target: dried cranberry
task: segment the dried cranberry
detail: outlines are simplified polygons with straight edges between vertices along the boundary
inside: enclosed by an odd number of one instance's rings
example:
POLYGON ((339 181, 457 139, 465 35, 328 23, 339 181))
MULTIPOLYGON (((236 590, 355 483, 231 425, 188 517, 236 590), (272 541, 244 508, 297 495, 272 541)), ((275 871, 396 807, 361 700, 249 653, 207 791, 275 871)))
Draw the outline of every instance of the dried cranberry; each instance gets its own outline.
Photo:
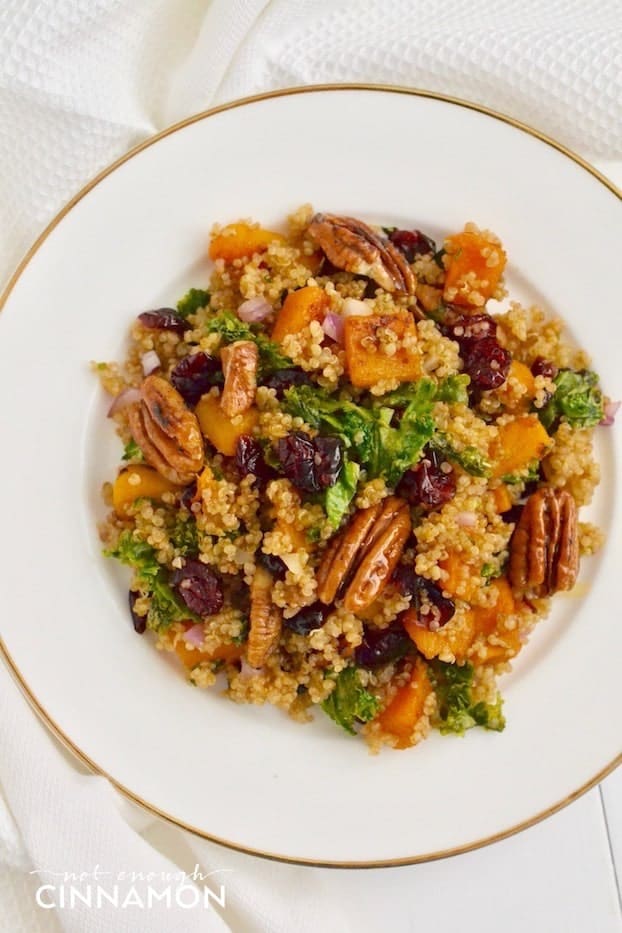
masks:
POLYGON ((331 608, 318 601, 315 603, 302 609, 292 617, 288 619, 284 619, 284 625, 296 634, 307 635, 312 631, 322 626, 331 608))
POLYGON ((357 665, 365 668, 372 669, 399 659, 413 649, 413 643, 400 622, 396 621, 384 629, 365 629, 362 643, 355 649, 354 658, 357 665))
POLYGON ((434 241, 418 230, 402 230, 398 229, 393 231, 389 235, 389 239, 404 255, 409 262, 413 262, 416 256, 423 255, 436 252, 436 246, 434 241))
POLYGON ((171 576, 171 582, 180 597, 189 609, 195 614, 202 617, 215 614, 222 608, 224 599, 220 580, 215 571, 198 560, 188 559, 182 569, 175 570, 171 576))
POLYGON ((416 466, 405 473, 397 487, 396 494, 406 499, 410 504, 423 507, 427 511, 439 508, 454 497, 456 489, 456 483, 454 471, 439 455, 436 451, 426 448, 421 459, 416 466))
POLYGON ((302 432, 296 432, 278 440, 277 445, 277 455, 284 474, 297 488, 311 492, 319 491, 315 471, 315 449, 312 438, 302 432))
POLYGON ((520 518, 521 512, 522 514, 523 505, 519 504, 514 504, 510 509, 500 514, 502 519, 506 523, 512 523, 516 524, 520 518))
POLYGON ((249 435, 241 435, 238 440, 236 448, 235 462, 241 476, 254 475, 261 483, 266 482, 276 475, 276 471, 266 463, 261 445, 256 439, 249 435))
POLYGON ((487 337, 496 338, 497 324, 491 316, 484 313, 469 315, 457 313, 447 314, 443 321, 442 328, 444 335, 462 345, 469 341, 477 341, 487 337))
POLYGON ((418 625, 429 630, 436 630, 448 623, 455 613, 455 602, 443 595, 441 589, 433 582, 422 576, 417 576, 415 589, 411 605, 416 611, 418 625))
POLYGON ((188 406, 194 407, 205 393, 214 385, 220 370, 218 361, 203 351, 199 351, 182 359, 171 372, 171 381, 174 387, 181 395, 188 406))
POLYGON ((311 380, 307 373, 303 370, 298 368, 288 368, 279 370, 269 376, 264 382, 267 387, 276 389, 277 398, 282 398, 286 390, 294 386, 305 385, 311 385, 311 380))
POLYGON ((315 455, 314 459, 316 470, 316 476, 318 484, 321 489, 329 487, 335 484, 339 475, 342 464, 342 449, 340 441, 334 437, 327 437, 319 436, 314 439, 315 455))
POLYGON ((477 388, 484 389, 496 389, 504 383, 507 377, 511 362, 511 354, 499 344, 494 337, 484 337, 480 339, 468 341, 462 349, 462 354, 465 372, 470 376, 471 384, 477 388))
POLYGON ((277 454, 283 473, 298 489, 308 492, 317 492, 336 483, 342 464, 342 450, 338 438, 320 437, 313 439, 303 432, 295 432, 277 441, 277 454))
POLYGON ((146 631, 147 616, 139 615, 135 610, 135 604, 140 595, 140 594, 134 591, 130 590, 128 596, 129 607, 135 633, 142 634, 146 631))
POLYGON ((414 595, 417 588, 417 576, 412 566, 402 564, 398 564, 393 574, 393 582, 400 593, 405 596, 414 595))
POLYGON ((558 368, 550 361, 540 356, 534 360, 534 361, 531 367, 531 371, 534 376, 543 376, 552 380, 558 375, 558 368))
POLYGON ((182 492, 180 498, 180 505, 188 511, 192 511, 192 505, 197 494, 197 483, 195 479, 191 484, 185 487, 182 492))
POLYGON ((181 334, 190 329, 190 324, 174 310, 169 308, 163 308, 145 312, 138 315, 138 318, 145 328, 151 329, 172 331, 181 334))
POLYGON ((261 565, 272 574, 275 579, 282 580, 285 576, 287 568, 283 560, 277 556, 260 552, 258 556, 258 560, 261 565))

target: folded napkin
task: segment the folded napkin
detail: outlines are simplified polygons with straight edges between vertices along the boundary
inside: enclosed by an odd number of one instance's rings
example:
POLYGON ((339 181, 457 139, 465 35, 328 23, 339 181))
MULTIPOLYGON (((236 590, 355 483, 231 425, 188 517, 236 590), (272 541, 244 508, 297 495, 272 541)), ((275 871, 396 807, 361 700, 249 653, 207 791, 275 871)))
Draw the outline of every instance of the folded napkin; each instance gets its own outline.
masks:
MULTIPOLYGON (((351 81, 389 83, 425 88, 477 101, 530 123, 591 158, 622 159, 622 26, 619 0, 536 0, 483 2, 447 0, 441 5, 408 0, 220 0, 2 0, 0 20, 0 286, 45 224, 89 178, 133 145, 174 121, 221 101, 274 88, 312 83, 351 81)), ((82 909, 58 912, 35 908, 33 894, 40 882, 32 869, 91 870, 96 866, 160 873, 179 871, 179 859, 167 859, 168 831, 120 800, 104 779, 86 774, 36 720, 7 672, 0 666, 0 802, 0 930, 64 930, 68 933, 122 933, 149 928, 151 933, 227 929, 250 931, 354 930, 352 909, 325 894, 325 874, 295 867, 284 869, 256 859, 250 872, 248 858, 196 840, 186 843, 186 873, 199 863, 204 874, 226 868, 227 909, 205 911, 82 909)))

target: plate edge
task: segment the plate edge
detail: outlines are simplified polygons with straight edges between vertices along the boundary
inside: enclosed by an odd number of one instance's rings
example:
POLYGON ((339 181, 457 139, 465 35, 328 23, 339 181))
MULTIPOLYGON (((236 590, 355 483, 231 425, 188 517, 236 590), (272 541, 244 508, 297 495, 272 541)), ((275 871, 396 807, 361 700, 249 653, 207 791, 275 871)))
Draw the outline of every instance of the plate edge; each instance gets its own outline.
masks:
MULTIPOLYGON (((330 83, 286 88, 244 97, 202 111, 175 123, 133 147, 101 171, 72 197, 43 230, 21 259, 0 295, 0 313, 25 269, 50 234, 68 213, 101 181, 140 152, 180 129, 222 112, 268 99, 306 93, 337 91, 368 91, 403 94, 440 101, 475 111, 503 122, 551 146, 592 175, 618 198, 622 199, 621 190, 586 160, 561 143, 531 126, 510 116, 477 103, 427 90, 394 85, 355 83, 334 84, 330 83)), ((105 777, 121 795, 153 815, 209 841, 245 854, 284 863, 327 868, 374 868, 395 867, 427 862, 470 852, 510 837, 542 821, 576 800, 599 783, 622 763, 622 752, 592 778, 562 800, 524 821, 489 837, 451 849, 396 859, 354 862, 304 859, 248 848, 209 834, 174 817, 139 797, 90 759, 62 730, 49 715, 29 687, 0 637, 0 656, 33 710, 57 739, 92 773, 105 777)))

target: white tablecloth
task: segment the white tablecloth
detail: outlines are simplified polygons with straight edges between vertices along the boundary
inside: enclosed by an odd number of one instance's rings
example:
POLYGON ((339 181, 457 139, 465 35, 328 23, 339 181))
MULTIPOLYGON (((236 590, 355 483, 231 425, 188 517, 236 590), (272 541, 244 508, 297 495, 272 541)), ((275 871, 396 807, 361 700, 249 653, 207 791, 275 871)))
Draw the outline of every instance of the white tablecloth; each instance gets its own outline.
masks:
MULTIPOLYGON (((480 2, 447 0, 442 6, 409 0, 211 0, 3 0, 0 14, 0 285, 47 221, 95 173, 134 144, 173 121, 221 101, 275 87, 348 80, 418 86, 478 101, 522 119, 565 142, 619 180, 622 174, 622 25, 618 0, 549 0, 480 2)), ((35 719, 6 671, 0 666, 0 850, 0 931, 27 931, 191 933, 203 930, 272 931, 414 930, 422 926, 440 933, 460 928, 487 931, 618 931, 619 918, 610 848, 622 845, 622 794, 610 783, 611 830, 609 839, 598 790, 548 822, 492 848, 436 864, 384 871, 334 872, 279 865, 222 850, 149 817, 118 798, 104 779, 84 774, 35 719), (97 866, 145 872, 192 872, 196 863, 225 882, 227 905, 224 910, 125 909, 47 911, 35 906, 36 868, 91 872, 97 866)))

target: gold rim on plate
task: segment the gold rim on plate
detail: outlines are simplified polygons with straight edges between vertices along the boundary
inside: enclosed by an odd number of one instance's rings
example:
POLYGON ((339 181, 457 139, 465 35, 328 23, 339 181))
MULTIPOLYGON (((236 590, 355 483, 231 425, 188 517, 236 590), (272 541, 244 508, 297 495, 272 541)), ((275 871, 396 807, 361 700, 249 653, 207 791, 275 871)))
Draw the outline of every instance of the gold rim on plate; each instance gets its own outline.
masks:
MULTIPOLYGON (((469 852, 509 837, 532 826, 562 809, 598 784, 622 762, 622 752, 591 779, 560 801, 519 824, 480 840, 457 847, 416 856, 393 859, 356 862, 328 861, 292 857, 246 847, 212 835, 180 820, 139 797, 103 769, 74 744, 49 715, 29 687, 0 636, 0 655, 33 709, 57 739, 84 765, 93 773, 107 778, 120 794, 153 815, 209 841, 242 853, 285 863, 331 868, 373 868, 402 866, 436 860, 469 852)), ((21 275, 35 254, 50 234, 70 210, 101 181, 130 159, 163 138, 187 126, 219 113, 271 98, 321 91, 372 91, 404 94, 441 101, 475 111, 503 122, 536 138, 559 151, 592 175, 618 198, 622 198, 622 193, 614 184, 584 159, 560 143, 523 122, 475 103, 429 91, 389 85, 349 83, 312 85, 267 92, 243 98, 211 108, 176 123, 134 147, 97 175, 68 202, 41 233, 20 262, 0 296, 1 312, 21 275)))

